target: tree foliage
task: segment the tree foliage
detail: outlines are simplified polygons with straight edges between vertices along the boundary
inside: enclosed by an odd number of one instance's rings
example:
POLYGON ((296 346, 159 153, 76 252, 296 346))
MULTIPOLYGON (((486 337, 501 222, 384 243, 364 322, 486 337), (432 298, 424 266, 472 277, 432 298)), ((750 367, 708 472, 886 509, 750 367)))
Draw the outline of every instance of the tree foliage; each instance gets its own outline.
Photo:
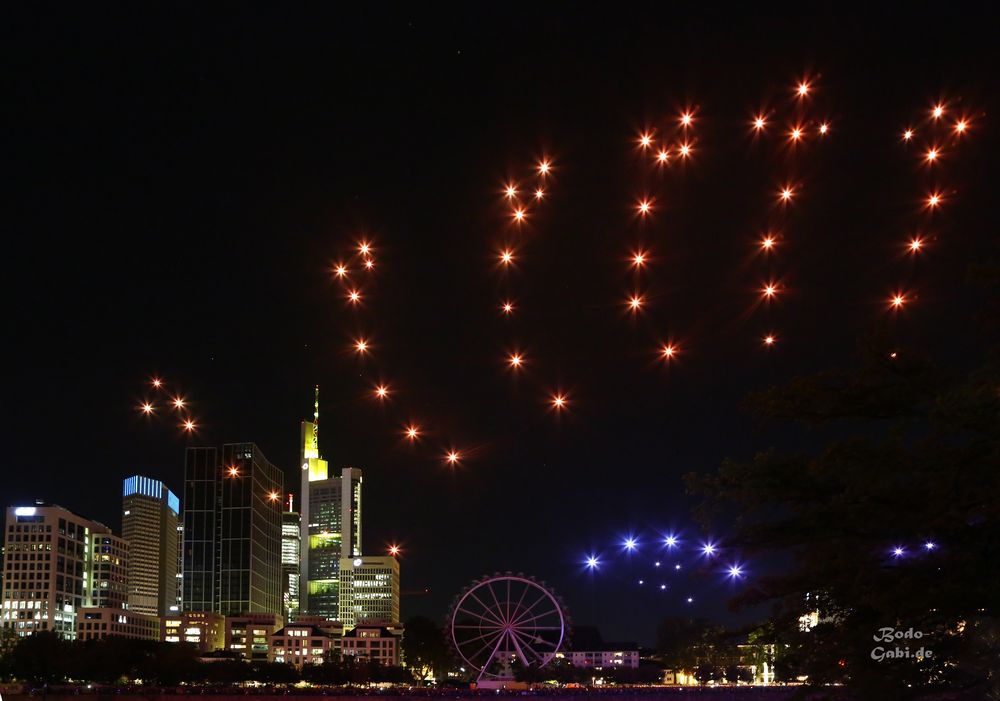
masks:
MULTIPOLYGON (((723 512, 739 514, 733 545, 750 552, 792 554, 792 564, 776 574, 756 578, 734 605, 775 604, 777 640, 786 647, 785 665, 816 683, 846 682, 870 697, 901 698, 941 686, 998 694, 1000 575, 1000 348, 978 339, 965 343, 987 349, 974 366, 943 366, 882 336, 865 341, 853 367, 823 372, 751 396, 747 405, 762 420, 812 428, 799 436, 799 443, 815 442, 818 432, 824 444, 809 451, 764 450, 748 462, 728 460, 712 475, 687 475, 688 490, 706 497, 699 514, 706 521, 723 512), (891 649, 908 647, 912 657, 922 647, 934 653, 922 659, 873 660, 873 650, 880 645, 891 649), (883 644, 873 638, 885 627, 924 634, 883 644), (799 631, 799 616, 815 611, 820 623, 807 631, 799 631)), ((995 284, 986 302, 996 304, 995 284)))

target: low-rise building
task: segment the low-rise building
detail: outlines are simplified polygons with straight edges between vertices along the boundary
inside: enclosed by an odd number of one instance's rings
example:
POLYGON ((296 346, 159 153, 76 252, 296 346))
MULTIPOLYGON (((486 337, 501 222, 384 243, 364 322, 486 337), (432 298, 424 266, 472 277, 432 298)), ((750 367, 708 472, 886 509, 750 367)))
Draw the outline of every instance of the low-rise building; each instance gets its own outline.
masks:
POLYGON ((290 664, 300 668, 306 664, 321 664, 327 655, 339 655, 341 651, 341 636, 335 634, 311 624, 298 622, 287 625, 270 636, 270 647, 268 661, 290 664))
POLYGON ((121 608, 84 607, 77 610, 77 621, 76 636, 77 640, 94 640, 115 637, 139 640, 159 641, 161 637, 160 632, 160 617, 141 614, 121 608))
POLYGON ((225 650, 239 654, 244 660, 267 660, 269 656, 269 637, 276 631, 282 628, 284 624, 284 618, 278 614, 258 612, 225 617, 225 650))
POLYGON ((357 625, 349 631, 344 633, 342 640, 342 653, 344 657, 351 656, 375 661, 386 666, 400 666, 400 643, 403 631, 402 626, 382 623, 370 623, 357 625))
POLYGON ((209 612, 184 612, 174 615, 163 616, 161 620, 161 639, 166 642, 187 642, 195 644, 200 652, 211 652, 223 649, 225 645, 225 617, 220 614, 209 612))
POLYGON ((575 649, 565 653, 574 667, 601 670, 624 668, 637 669, 640 661, 638 644, 632 643, 604 643, 593 649, 579 650, 575 649))

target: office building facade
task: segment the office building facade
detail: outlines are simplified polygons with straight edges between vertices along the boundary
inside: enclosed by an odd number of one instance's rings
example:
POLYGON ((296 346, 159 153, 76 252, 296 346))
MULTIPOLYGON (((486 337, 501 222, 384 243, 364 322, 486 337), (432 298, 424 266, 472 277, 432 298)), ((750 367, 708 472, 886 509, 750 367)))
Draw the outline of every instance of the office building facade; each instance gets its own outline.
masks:
POLYGON ((78 610, 104 602, 120 605, 125 593, 123 580, 127 561, 127 546, 103 524, 80 516, 62 507, 42 502, 29 506, 11 506, 6 511, 4 534, 4 558, 2 591, 0 595, 0 618, 3 628, 12 630, 20 637, 47 630, 67 639, 76 638, 78 610), (98 556, 98 569, 94 565, 95 552, 98 556))
POLYGON ((128 609, 134 612, 154 616, 166 614, 177 604, 178 568, 177 556, 180 501, 162 482, 136 474, 123 480, 122 517, 122 535, 129 543, 129 578, 128 609))
POLYGON ((288 498, 289 510, 282 513, 282 594, 284 614, 287 620, 292 620, 299 610, 300 559, 301 555, 301 523, 300 514, 293 510, 293 497, 289 493, 288 498))
POLYGON ((355 557, 361 554, 361 534, 362 512, 361 504, 362 472, 355 468, 346 468, 332 475, 328 463, 321 457, 319 445, 319 404, 317 387, 313 421, 302 421, 300 439, 301 489, 300 493, 301 543, 299 602, 301 612, 333 619, 340 619, 340 563, 342 559, 355 557))
POLYGON ((182 605, 184 611, 203 611, 223 614, 262 613, 283 614, 281 574, 281 509, 284 480, 282 472, 269 462, 257 446, 250 442, 226 444, 219 450, 212 448, 188 448, 185 462, 184 556, 182 605))
POLYGON ((340 561, 340 621, 348 628, 364 623, 379 622, 386 624, 398 623, 400 615, 400 570, 398 560, 391 556, 360 556, 352 558, 345 558, 340 561))

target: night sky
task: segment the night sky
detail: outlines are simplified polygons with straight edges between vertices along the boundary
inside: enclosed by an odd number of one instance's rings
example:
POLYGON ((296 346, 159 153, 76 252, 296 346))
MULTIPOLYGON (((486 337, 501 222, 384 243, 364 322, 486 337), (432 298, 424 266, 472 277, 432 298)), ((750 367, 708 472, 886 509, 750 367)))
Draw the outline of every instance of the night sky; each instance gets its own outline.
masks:
POLYGON ((401 544, 403 592, 402 612, 442 618, 452 597, 474 577, 503 569, 535 574, 562 593, 576 622, 599 625, 607 638, 651 642, 659 618, 690 613, 736 624, 760 613, 729 614, 725 599, 740 588, 712 568, 666 576, 654 571, 657 534, 677 530, 686 547, 707 536, 725 541, 726 523, 705 534, 693 525, 679 476, 769 447, 809 448, 821 435, 756 424, 740 407, 745 394, 813 370, 852 363, 859 338, 880 328, 910 347, 962 364, 978 352, 967 268, 996 241, 996 25, 972 8, 830 10, 735 17, 722 9, 694 18, 649 6, 590 14, 578 4, 559 11, 528 4, 448 14, 339 11, 306 16, 278 8, 211 13, 199 6, 48 8, 6 18, 4 333, 7 350, 2 395, 4 505, 42 498, 119 527, 120 479, 139 472, 182 489, 184 446, 254 440, 297 489, 298 422, 311 414, 313 384, 321 385, 320 447, 332 466, 364 469, 364 551, 401 544), (521 227, 512 225, 504 183, 534 188, 538 158, 552 159, 544 197, 521 227), (692 158, 659 168, 636 141, 645 129, 670 147, 690 140, 692 158), (191 437, 148 382, 155 375, 188 400, 198 431, 191 437), (355 246, 371 240, 376 268, 363 272, 355 246), (627 258, 640 247, 652 257, 637 278, 627 258), (923 200, 934 189, 945 193, 941 210, 928 217, 923 200), (754 139, 750 120, 762 109, 769 114, 766 133, 754 139), (791 148, 786 132, 798 122, 807 128, 804 142, 791 148), (771 229, 778 237, 773 254, 760 253, 760 236, 771 229), (776 194, 786 182, 795 185, 795 202, 781 207, 776 194), (928 111, 940 100, 948 107, 942 123, 931 125, 928 111), (360 360, 351 348, 359 336, 371 341, 370 355, 360 360), (347 285, 330 274, 338 260, 352 268, 347 285), (424 432, 414 446, 401 433, 411 420, 424 432), (498 250, 515 248, 512 270, 498 266, 498 250), (942 162, 928 167, 921 156, 939 142, 942 162), (512 374, 504 358, 522 351, 526 366, 512 374), (761 286, 776 280, 777 299, 762 305, 761 286), (651 217, 637 217, 635 203, 655 197, 651 217), (620 543, 632 533, 640 552, 625 558, 620 543), (665 341, 679 350, 667 366, 657 356, 665 341), (625 306, 637 289, 646 303, 637 315, 625 306), (961 115, 971 126, 960 140, 949 135, 961 115), (563 391, 569 404, 558 414, 546 402, 563 391), (603 560, 596 575, 581 566, 592 552, 603 560), (907 305, 891 313, 888 299, 905 291, 907 305), (455 469, 441 459, 452 447, 463 455, 455 469), (393 390, 384 403, 371 396, 379 382, 393 390), (147 399, 158 405, 153 420, 136 410, 147 399), (685 108, 696 118, 687 133, 677 123, 685 108), (914 256, 905 246, 915 234, 927 244, 914 256), (364 296, 356 308, 344 296, 356 286, 364 296), (805 100, 793 93, 803 78, 811 84, 805 100), (517 304, 509 318, 498 307, 508 297, 517 304), (917 130, 909 146, 900 137, 909 125, 917 130))

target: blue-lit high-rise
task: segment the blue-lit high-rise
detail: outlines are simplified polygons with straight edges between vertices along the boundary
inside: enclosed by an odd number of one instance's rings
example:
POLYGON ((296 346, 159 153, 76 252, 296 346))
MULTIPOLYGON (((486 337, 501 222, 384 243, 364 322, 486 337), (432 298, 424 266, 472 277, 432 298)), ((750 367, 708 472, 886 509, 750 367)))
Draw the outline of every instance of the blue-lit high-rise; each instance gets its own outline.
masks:
POLYGON ((162 482, 143 476, 136 475, 123 480, 122 535, 129 544, 127 608, 137 613, 159 616, 168 613, 172 606, 176 606, 178 578, 177 566, 179 499, 162 482))

